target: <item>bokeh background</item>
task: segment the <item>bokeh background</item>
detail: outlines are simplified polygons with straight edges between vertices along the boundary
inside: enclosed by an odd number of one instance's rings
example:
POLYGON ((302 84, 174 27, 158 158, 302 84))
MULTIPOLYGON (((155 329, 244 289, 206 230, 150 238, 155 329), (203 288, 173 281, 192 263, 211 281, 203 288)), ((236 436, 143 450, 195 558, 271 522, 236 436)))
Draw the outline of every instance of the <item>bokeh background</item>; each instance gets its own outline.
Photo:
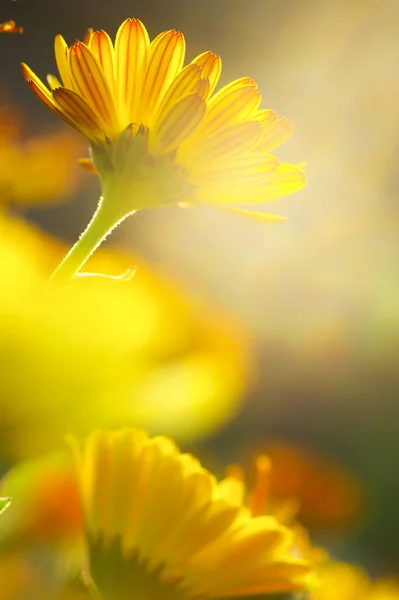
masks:
MULTIPOLYGON (((276 438, 314 449, 338 461, 357 476, 366 490, 366 509, 348 534, 329 536, 329 543, 343 558, 363 561, 374 573, 399 572, 399 482, 398 465, 399 383, 398 174, 397 161, 399 130, 399 2, 395 0, 205 0, 115 0, 103 3, 97 0, 17 0, 1 0, 1 19, 14 19, 26 29, 23 35, 0 38, 1 92, 25 113, 25 135, 33 135, 60 125, 33 96, 20 75, 19 63, 24 60, 41 76, 54 71, 53 38, 60 31, 69 43, 82 35, 88 26, 105 29, 113 36, 119 24, 129 15, 141 18, 152 36, 171 27, 185 32, 189 59, 209 48, 223 57, 222 83, 244 76, 253 76, 263 93, 262 108, 270 107, 293 120, 294 134, 277 155, 291 162, 306 161, 309 183, 300 193, 265 206, 265 211, 288 216, 287 222, 270 227, 203 207, 187 210, 172 208, 142 212, 122 225, 107 244, 133 250, 166 273, 181 281, 194 297, 203 298, 240 319, 255 343, 255 379, 238 416, 216 434, 201 442, 202 457, 217 455, 220 465, 243 458, 276 438)), ((97 180, 88 176, 65 204, 33 209, 14 209, 64 241, 73 243, 93 212, 99 192, 97 180)), ((82 155, 88 152, 82 142, 82 155)))

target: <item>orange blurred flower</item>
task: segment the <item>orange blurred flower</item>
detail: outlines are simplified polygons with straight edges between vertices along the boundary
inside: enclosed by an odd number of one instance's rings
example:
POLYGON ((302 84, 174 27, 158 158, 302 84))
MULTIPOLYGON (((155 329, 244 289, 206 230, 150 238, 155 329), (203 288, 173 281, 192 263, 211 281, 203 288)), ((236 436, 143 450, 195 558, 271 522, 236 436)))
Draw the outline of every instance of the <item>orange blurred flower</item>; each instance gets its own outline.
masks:
POLYGON ((15 21, 11 20, 9 20, 9 21, 1 23, 0 24, 0 33, 18 33, 18 34, 23 32, 23 27, 19 26, 16 26, 16 25, 15 21))
POLYGON ((77 163, 78 158, 82 150, 82 145, 72 136, 68 132, 54 131, 26 137, 26 126, 23 116, 9 103, 1 102, 0 107, 0 118, 2 125, 0 132, 0 207, 15 203, 24 205, 48 203, 56 202, 69 196, 76 188, 81 177, 77 163))
POLYGON ((347 527, 354 522, 361 512, 364 500, 364 492, 358 480, 349 472, 328 458, 300 446, 277 441, 265 445, 264 450, 270 459, 273 466, 273 475, 270 481, 270 495, 276 505, 280 504, 284 506, 288 499, 294 499, 298 506, 298 518, 305 526, 311 529, 324 529, 333 530, 347 527))

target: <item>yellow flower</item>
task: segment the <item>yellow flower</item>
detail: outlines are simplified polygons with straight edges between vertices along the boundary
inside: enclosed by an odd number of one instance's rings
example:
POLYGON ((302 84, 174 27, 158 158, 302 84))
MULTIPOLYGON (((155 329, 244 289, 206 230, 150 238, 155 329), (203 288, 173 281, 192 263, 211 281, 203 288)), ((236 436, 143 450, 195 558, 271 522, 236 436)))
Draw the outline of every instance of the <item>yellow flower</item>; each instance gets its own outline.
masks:
POLYGON ((344 563, 337 563, 334 562, 323 565, 318 571, 319 583, 312 596, 312 600, 354 600, 399 600, 399 585, 392 580, 381 580, 374 583, 365 572, 359 567, 344 563))
POLYGON ((95 427, 118 426, 122 424, 139 424, 156 433, 161 431, 179 438, 203 434, 222 424, 238 406, 249 377, 247 340, 245 334, 234 320, 189 298, 171 282, 152 271, 134 256, 99 252, 90 263, 93 269, 118 274, 136 265, 136 271, 131 281, 100 277, 81 276, 66 290, 44 285, 50 272, 64 252, 63 247, 19 220, 8 218, 0 214, 0 277, 2 284, 0 299, 0 354, 3 358, 0 392, 0 455, 14 458, 44 452, 61 446, 65 431, 83 435, 95 427))
POLYGON ((281 525, 273 516, 253 517, 248 509, 239 502, 234 502, 225 488, 190 455, 182 454, 170 439, 162 437, 150 438, 140 430, 125 429, 118 431, 97 431, 90 435, 81 449, 76 446, 76 461, 88 536, 90 570, 95 584, 105 600, 144 597, 150 600, 157 598, 220 598, 286 592, 305 589, 310 570, 308 561, 294 555, 292 548, 293 531, 281 525))
POLYGON ((106 31, 89 31, 83 42, 77 41, 70 48, 59 34, 55 40, 55 54, 61 81, 52 75, 48 76, 49 90, 27 65, 23 64, 23 73, 33 91, 47 107, 86 137, 91 144, 93 160, 102 180, 104 197, 113 196, 115 221, 138 209, 153 205, 205 202, 220 205, 249 205, 273 199, 300 189, 305 183, 305 174, 300 166, 282 163, 269 153, 291 135, 291 123, 285 118, 279 119, 273 110, 259 109, 261 94, 254 81, 247 77, 232 82, 214 93, 221 71, 221 59, 211 52, 204 52, 184 68, 185 44, 183 35, 174 30, 161 33, 151 43, 145 27, 138 19, 128 19, 119 27, 114 45, 106 31))

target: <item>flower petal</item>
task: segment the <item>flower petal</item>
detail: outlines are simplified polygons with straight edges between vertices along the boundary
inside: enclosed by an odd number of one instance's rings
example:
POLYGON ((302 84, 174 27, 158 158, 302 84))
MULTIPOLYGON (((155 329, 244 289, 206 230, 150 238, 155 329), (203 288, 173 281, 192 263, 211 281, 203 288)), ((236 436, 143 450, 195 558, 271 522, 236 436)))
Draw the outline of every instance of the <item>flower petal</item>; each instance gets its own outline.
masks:
MULTIPOLYGON (((159 143, 161 153, 167 153, 178 147, 198 126, 206 112, 206 102, 202 97, 196 94, 189 94, 179 100, 167 111, 162 119, 157 125, 150 139, 155 139, 157 147, 159 143)), ((156 152, 156 149, 150 146, 151 150, 156 152)))
POLYGON ((261 94, 256 84, 249 78, 245 78, 235 81, 224 87, 210 100, 208 112, 202 128, 202 135, 208 135, 235 122, 247 119, 258 107, 261 100, 261 94))
POLYGON ((251 117, 252 120, 256 120, 258 122, 264 127, 272 123, 278 119, 277 113, 274 110, 270 109, 263 109, 255 112, 251 117))
POLYGON ((208 193, 214 198, 218 193, 228 198, 227 202, 231 202, 231 195, 238 193, 243 194, 252 194, 254 187, 263 187, 266 182, 275 175, 278 165, 278 161, 274 156, 268 155, 247 155, 240 159, 231 163, 223 168, 216 168, 200 174, 203 180, 202 189, 208 188, 208 193))
POLYGON ((185 41, 183 35, 175 30, 171 30, 160 34, 152 42, 150 48, 149 61, 143 88, 140 110, 140 119, 146 126, 151 127, 154 115, 157 108, 160 104, 165 93, 181 69, 183 64, 185 52, 185 41))
POLYGON ((57 77, 51 74, 48 74, 47 76, 47 80, 48 84, 52 90, 56 89, 63 86, 62 85, 60 81, 59 81, 57 77))
POLYGON ((73 91, 65 88, 59 88, 53 91, 54 98, 68 118, 79 126, 79 131, 81 131, 85 137, 92 141, 103 141, 105 136, 104 131, 104 125, 92 109, 83 98, 73 91))
POLYGON ((88 44, 87 44, 89 48, 98 62, 102 69, 106 80, 113 95, 115 91, 114 55, 114 50, 112 42, 109 36, 105 31, 101 30, 102 31, 93 31, 88 44))
POLYGON ((270 152, 287 140, 292 134, 293 130, 291 122, 286 118, 280 118, 263 128, 262 136, 255 148, 256 151, 265 152, 270 152))
POLYGON ((262 136, 262 129, 259 123, 252 121, 236 123, 224 130, 218 131, 211 136, 207 137, 195 147, 191 147, 187 149, 183 146, 179 154, 179 159, 182 163, 190 165, 191 168, 208 170, 210 168, 215 168, 215 162, 220 163, 230 160, 232 157, 237 156, 246 152, 255 146, 262 136))
MULTIPOLYGON (((306 174, 299 166, 286 163, 280 163, 276 168, 269 178, 258 185, 247 186, 239 185, 226 185, 226 181, 222 182, 218 185, 202 185, 200 189, 200 200, 204 202, 217 205, 226 203, 234 205, 248 205, 262 203, 297 191, 304 187, 306 183, 306 174)), ((248 173, 248 178, 257 178, 256 173, 248 173)))
POLYGON ((261 222, 275 223, 285 221, 288 219, 283 216, 269 214, 265 213, 261 213, 250 210, 227 206, 225 205, 216 205, 218 209, 225 211, 238 216, 250 219, 254 221, 261 222))
POLYGON ((202 72, 202 77, 209 79, 210 85, 209 94, 208 98, 212 94, 219 80, 222 68, 222 64, 220 56, 217 55, 212 52, 208 51, 201 54, 194 59, 191 64, 196 64, 201 66, 202 72))
POLYGON ((115 71, 117 86, 118 109, 120 116, 121 128, 122 130, 132 123, 137 123, 139 119, 139 110, 148 57, 148 52, 150 44, 149 37, 146 28, 140 20, 136 19, 127 19, 119 28, 116 36, 115 45, 115 71))
POLYGON ((69 68, 69 50, 67 44, 64 39, 62 35, 57 35, 55 38, 54 46, 56 62, 57 66, 63 85, 68 88, 72 88, 72 85, 69 68))
POLYGON ((157 116, 154 122, 162 119, 166 111, 182 97, 192 92, 194 87, 201 79, 201 66, 192 64, 185 67, 174 80, 165 94, 159 107, 157 116))
POLYGON ((111 91, 103 71, 98 62, 90 50, 83 43, 77 42, 70 48, 69 58, 74 92, 78 92, 86 101, 93 111, 105 124, 104 128, 110 136, 115 136, 119 131, 118 119, 111 91))

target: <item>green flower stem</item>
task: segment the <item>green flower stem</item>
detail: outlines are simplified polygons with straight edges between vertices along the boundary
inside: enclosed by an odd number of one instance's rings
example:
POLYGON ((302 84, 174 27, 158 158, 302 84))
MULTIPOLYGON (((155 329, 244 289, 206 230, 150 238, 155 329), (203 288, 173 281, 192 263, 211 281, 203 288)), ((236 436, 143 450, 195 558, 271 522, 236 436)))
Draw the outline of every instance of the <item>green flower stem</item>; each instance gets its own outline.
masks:
POLYGON ((84 232, 80 235, 79 239, 71 249, 60 264, 53 273, 50 278, 51 282, 62 283, 66 283, 76 275, 84 265, 93 253, 107 236, 127 215, 118 214, 115 210, 116 203, 108 201, 104 198, 101 198, 96 211, 84 232))

